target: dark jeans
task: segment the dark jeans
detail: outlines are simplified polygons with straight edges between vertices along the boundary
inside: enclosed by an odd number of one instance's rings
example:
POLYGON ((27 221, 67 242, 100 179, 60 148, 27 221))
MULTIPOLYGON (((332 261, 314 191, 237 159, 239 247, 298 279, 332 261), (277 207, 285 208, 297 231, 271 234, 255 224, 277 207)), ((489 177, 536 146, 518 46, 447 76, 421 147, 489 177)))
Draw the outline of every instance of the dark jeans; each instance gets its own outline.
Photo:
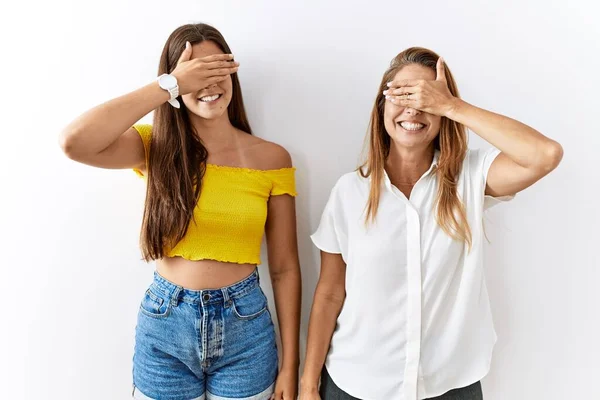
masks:
MULTIPOLYGON (((322 400, 361 400, 346 393, 338 387, 333 381, 325 368, 322 369, 320 395, 322 400)), ((452 390, 440 396, 433 398, 428 399, 430 400, 483 400, 483 396, 480 382, 475 383, 466 387, 452 390)))

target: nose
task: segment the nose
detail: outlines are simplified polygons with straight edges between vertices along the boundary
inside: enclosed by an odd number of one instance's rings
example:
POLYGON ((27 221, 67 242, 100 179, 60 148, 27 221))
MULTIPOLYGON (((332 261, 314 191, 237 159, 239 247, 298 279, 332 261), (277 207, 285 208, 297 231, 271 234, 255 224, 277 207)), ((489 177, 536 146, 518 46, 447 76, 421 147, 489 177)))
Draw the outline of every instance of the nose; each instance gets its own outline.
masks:
POLYGON ((405 110, 405 111, 407 114, 415 116, 415 115, 419 115, 421 112, 418 110, 410 107, 406 107, 405 110))
POLYGON ((212 84, 208 86, 203 88, 202 90, 208 90, 212 88, 217 86, 217 84, 215 83, 213 84, 212 84))

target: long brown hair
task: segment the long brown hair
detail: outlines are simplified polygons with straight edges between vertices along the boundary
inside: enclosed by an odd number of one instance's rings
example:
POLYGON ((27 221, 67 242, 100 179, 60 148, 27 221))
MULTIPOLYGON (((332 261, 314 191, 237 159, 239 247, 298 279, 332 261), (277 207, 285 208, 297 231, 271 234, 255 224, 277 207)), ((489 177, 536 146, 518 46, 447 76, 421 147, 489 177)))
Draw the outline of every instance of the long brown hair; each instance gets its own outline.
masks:
MULTIPOLYGON (((208 152, 191 123, 189 112, 181 100, 181 108, 177 109, 166 103, 155 109, 152 133, 152 143, 148 166, 147 192, 140 239, 143 258, 148 261, 162 258, 170 248, 176 245, 184 236, 190 223, 201 192, 201 183, 206 167, 208 152)), ((212 26, 205 24, 187 24, 176 29, 169 37, 163 49, 159 64, 158 75, 173 72, 188 40, 193 45, 206 40, 212 41, 226 54, 230 54, 231 50, 220 32, 212 26)), ((243 132, 252 133, 245 111, 240 84, 236 72, 230 76, 232 80, 232 97, 228 109, 228 116, 232 125, 243 132)))
MULTIPOLYGON (((439 134, 434 141, 434 148, 441 151, 435 172, 438 179, 438 190, 435 203, 437 211, 436 218, 439 225, 452 238, 465 242, 470 248, 472 241, 471 231, 466 216, 465 208, 457 193, 457 185, 458 175, 467 152, 467 134, 464 125, 442 116, 439 134)), ((424 48, 414 47, 401 52, 392 60, 381 81, 371 115, 368 136, 368 152, 365 162, 359 169, 359 173, 365 178, 371 177, 370 193, 366 209, 366 222, 373 222, 376 217, 379 203, 385 164, 390 152, 391 139, 384 126, 384 108, 386 99, 382 92, 387 88, 386 84, 393 79, 397 72, 405 66, 412 64, 416 64, 436 71, 436 66, 439 56, 434 52, 424 48)), ((460 97, 456 83, 449 68, 445 65, 445 75, 449 89, 453 96, 460 97)))

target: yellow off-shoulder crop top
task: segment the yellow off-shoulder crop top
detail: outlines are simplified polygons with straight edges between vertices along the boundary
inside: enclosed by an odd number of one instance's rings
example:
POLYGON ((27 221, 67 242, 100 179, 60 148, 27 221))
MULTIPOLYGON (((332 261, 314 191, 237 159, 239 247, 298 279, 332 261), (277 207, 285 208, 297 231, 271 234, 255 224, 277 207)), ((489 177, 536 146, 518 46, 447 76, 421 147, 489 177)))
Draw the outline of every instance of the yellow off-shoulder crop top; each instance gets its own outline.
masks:
MULTIPOLYGON (((274 170, 260 170, 207 164, 202 184, 202 190, 194 212, 194 216, 183 239, 165 254, 170 257, 179 256, 189 260, 200 260, 204 259, 235 263, 261 264, 260 249, 267 216, 267 202, 271 196, 287 194, 296 197, 295 184, 295 168, 286 168, 274 170)), ((151 125, 134 125, 140 135, 144 144, 147 162, 151 145, 152 129, 151 125)), ((144 177, 142 171, 134 169, 139 176, 144 177)))

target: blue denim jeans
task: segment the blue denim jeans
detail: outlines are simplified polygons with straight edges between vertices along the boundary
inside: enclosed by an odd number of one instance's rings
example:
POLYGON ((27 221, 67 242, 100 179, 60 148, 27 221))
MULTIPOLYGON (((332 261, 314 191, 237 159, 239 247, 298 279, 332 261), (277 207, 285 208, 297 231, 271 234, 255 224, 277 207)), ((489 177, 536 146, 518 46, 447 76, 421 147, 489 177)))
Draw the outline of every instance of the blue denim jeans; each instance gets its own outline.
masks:
POLYGON ((155 273, 154 280, 146 292, 139 309, 133 365, 133 397, 137 399, 172 400, 213 399, 238 399, 257 400, 268 399, 272 395, 278 370, 278 357, 274 328, 265 295, 259 285, 259 277, 257 270, 244 280, 225 288, 193 291, 185 289, 172 283, 155 273))

